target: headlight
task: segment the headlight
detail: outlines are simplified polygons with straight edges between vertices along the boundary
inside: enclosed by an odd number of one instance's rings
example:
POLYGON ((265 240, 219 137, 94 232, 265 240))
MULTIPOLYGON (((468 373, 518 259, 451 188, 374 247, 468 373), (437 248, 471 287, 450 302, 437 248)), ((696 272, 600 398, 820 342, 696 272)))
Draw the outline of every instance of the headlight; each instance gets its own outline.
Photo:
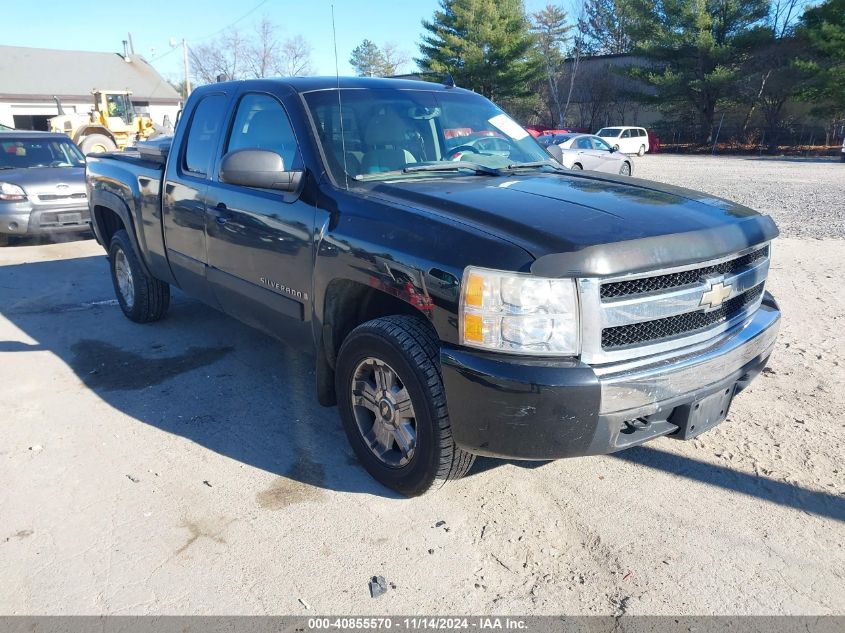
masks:
POLYGON ((556 279, 542 278, 527 274, 507 272, 471 267, 464 271, 460 303, 460 341, 463 345, 507 353, 530 355, 577 355, 580 351, 579 330, 579 315, 576 285, 574 279, 556 279))
POLYGON ((5 200, 9 201, 22 200, 26 200, 26 193, 22 188, 15 184, 0 182, 0 200, 5 200))

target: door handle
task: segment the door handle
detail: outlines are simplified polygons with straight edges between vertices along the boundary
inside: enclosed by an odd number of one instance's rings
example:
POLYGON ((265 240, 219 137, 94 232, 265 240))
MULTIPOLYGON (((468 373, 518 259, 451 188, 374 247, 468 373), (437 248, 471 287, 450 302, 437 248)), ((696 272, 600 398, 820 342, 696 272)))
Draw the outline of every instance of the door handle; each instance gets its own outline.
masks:
POLYGON ((216 222, 220 225, 225 225, 230 217, 226 204, 220 201, 215 207, 215 218, 216 222))

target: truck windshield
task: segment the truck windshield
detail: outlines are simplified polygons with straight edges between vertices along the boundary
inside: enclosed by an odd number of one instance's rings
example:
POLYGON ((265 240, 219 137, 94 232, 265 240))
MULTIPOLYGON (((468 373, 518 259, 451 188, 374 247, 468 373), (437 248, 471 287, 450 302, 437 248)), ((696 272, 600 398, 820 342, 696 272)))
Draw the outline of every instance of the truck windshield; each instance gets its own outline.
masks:
POLYGON ((340 91, 340 104, 337 90, 317 91, 305 94, 305 98, 317 127, 318 137, 335 179, 342 182, 346 176, 360 181, 404 178, 445 177, 470 173, 489 175, 493 170, 506 169, 519 163, 550 163, 550 157, 524 129, 488 100, 474 93, 458 91, 344 89, 340 91), (467 169, 445 169, 445 167, 463 161, 474 166, 467 169), (421 169, 421 167, 443 165, 444 169, 421 169))
POLYGON ((0 169, 11 169, 49 167, 83 167, 85 163, 84 156, 80 151, 71 141, 52 138, 35 139, 13 138, 0 138, 0 169))

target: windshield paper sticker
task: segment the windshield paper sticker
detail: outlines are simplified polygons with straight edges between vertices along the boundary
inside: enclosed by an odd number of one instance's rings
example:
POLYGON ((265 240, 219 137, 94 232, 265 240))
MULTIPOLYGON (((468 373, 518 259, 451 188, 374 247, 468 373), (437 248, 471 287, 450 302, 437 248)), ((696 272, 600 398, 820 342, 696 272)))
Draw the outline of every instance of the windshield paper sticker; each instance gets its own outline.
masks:
POLYGON ((511 138, 518 141, 523 139, 530 134, 525 130, 511 118, 504 114, 499 114, 488 120, 488 122, 511 138))

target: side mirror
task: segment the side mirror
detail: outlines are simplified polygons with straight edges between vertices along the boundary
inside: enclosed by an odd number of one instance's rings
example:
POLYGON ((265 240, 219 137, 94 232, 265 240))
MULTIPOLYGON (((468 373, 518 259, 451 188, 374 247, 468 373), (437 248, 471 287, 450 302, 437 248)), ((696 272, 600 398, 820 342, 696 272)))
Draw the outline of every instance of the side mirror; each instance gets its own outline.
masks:
POLYGON ((546 149, 547 153, 552 156, 555 160, 561 163, 563 162, 563 152, 560 146, 556 144, 550 144, 546 149))
POLYGON ((608 151, 611 153, 615 153, 617 150, 617 148, 612 146, 611 146, 608 151))
POLYGON ((220 181, 227 183, 249 187, 280 190, 285 191, 294 191, 298 186, 302 175, 302 171, 286 171, 283 158, 278 154, 272 151, 257 149, 241 149, 227 153, 223 158, 220 171, 220 181))

